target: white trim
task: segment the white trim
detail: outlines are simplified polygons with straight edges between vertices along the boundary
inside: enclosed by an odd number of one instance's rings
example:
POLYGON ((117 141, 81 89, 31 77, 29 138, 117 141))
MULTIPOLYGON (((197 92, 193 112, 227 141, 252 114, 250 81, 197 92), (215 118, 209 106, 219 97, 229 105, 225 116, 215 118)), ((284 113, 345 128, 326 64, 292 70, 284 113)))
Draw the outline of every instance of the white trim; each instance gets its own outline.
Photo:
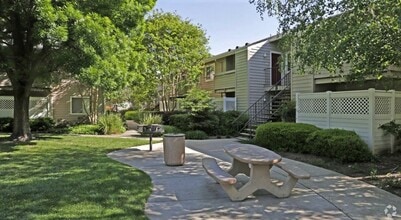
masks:
POLYGON ((69 114, 72 115, 86 115, 87 113, 85 111, 81 113, 73 113, 72 110, 72 99, 77 98, 84 99, 88 99, 90 102, 90 96, 70 96, 70 109, 69 114))

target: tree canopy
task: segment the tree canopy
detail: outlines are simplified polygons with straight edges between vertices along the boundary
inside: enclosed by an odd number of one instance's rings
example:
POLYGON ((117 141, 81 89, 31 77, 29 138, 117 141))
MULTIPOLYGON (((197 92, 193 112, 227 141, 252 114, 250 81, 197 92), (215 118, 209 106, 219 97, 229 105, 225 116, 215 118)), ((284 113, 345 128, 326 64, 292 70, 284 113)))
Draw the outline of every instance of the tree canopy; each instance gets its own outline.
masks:
POLYGON ((155 11, 146 19, 145 34, 143 41, 148 53, 147 70, 144 75, 145 79, 143 83, 147 85, 147 90, 142 86, 136 87, 142 89, 142 91, 136 91, 137 97, 141 94, 142 100, 148 97, 160 97, 165 111, 170 111, 174 109, 175 105, 174 98, 183 95, 194 86, 203 70, 203 61, 208 55, 208 40, 203 29, 198 25, 192 24, 190 20, 184 19, 174 13, 155 11))
POLYGON ((283 36, 284 48, 291 52, 294 58, 293 63, 303 71, 307 67, 313 67, 314 70, 324 68, 333 73, 347 63, 351 65, 351 77, 360 78, 373 75, 379 78, 390 65, 401 66, 401 0, 395 0, 291 0, 287 1, 277 0, 250 0, 249 2, 256 5, 257 10, 263 15, 275 16, 279 19, 280 32, 283 36))
POLYGON ((67 0, 16 0, 12 1, 0 0, 0 73, 6 73, 12 84, 14 93, 14 125, 13 138, 28 139, 30 134, 28 121, 29 99, 30 91, 35 81, 41 78, 49 79, 60 74, 65 74, 76 78, 90 86, 98 87, 110 95, 124 87, 140 76, 139 72, 143 69, 144 49, 140 41, 143 33, 141 26, 145 14, 154 7, 155 0, 134 1, 128 0, 103 0, 89 1, 67 0))

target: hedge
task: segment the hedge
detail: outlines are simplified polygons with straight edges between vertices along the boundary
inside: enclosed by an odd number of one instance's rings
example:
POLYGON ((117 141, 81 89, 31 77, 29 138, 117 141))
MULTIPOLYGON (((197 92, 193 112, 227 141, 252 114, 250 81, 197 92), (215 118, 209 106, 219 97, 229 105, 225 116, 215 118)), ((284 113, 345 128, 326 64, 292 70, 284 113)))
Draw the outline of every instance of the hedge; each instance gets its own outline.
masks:
POLYGON ((305 152, 304 146, 308 137, 311 133, 321 129, 313 125, 300 123, 280 122, 272 122, 270 123, 263 124, 257 127, 256 132, 255 139, 255 143, 259 145, 273 150, 293 152, 305 152))
POLYGON ((308 138, 306 148, 305 148, 307 152, 315 155, 328 157, 337 159, 342 162, 359 162, 368 161, 372 159, 372 155, 368 148, 367 144, 353 131, 344 130, 340 129, 326 129, 313 132, 308 138))
POLYGON ((144 112, 139 111, 135 111, 131 110, 130 111, 126 111, 124 114, 124 119, 127 120, 132 120, 138 123, 139 123, 142 117, 143 113, 144 112))
POLYGON ((208 139, 208 135, 203 131, 199 130, 191 130, 193 131, 189 131, 185 132, 185 138, 188 139, 192 139, 199 140, 208 139))
POLYGON ((177 114, 175 115, 171 115, 170 118, 170 123, 169 125, 173 126, 183 131, 186 131, 191 130, 190 127, 190 126, 192 123, 193 122, 191 116, 188 114, 177 114))

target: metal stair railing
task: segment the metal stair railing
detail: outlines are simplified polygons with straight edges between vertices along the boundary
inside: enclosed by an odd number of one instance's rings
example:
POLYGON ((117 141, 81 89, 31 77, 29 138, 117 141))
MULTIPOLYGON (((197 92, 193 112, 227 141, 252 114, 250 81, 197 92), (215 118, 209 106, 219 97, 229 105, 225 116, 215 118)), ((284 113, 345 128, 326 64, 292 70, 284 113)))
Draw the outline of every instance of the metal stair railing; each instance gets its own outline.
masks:
MULTIPOLYGON (((272 103, 281 98, 284 93, 290 88, 291 84, 291 71, 289 71, 277 82, 267 91, 256 101, 246 110, 237 117, 232 123, 235 125, 238 120, 246 114, 249 120, 241 127, 237 127, 237 132, 240 133, 247 128, 251 130, 253 126, 260 124, 261 121, 265 122, 269 120, 269 118, 262 117, 265 113, 272 105, 272 103), (276 92, 276 94, 272 97, 271 93, 276 92)), ((278 110, 274 111, 270 115, 276 114, 278 110)))

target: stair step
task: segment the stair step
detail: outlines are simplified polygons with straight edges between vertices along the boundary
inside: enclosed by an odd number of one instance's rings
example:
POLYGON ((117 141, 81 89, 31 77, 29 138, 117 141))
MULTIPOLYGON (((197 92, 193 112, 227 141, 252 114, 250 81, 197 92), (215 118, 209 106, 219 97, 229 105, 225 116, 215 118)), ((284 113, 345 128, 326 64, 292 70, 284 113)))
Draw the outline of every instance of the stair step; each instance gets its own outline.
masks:
MULTIPOLYGON (((278 110, 282 105, 284 103, 291 100, 291 92, 290 85, 286 84, 275 88, 278 89, 273 89, 265 92, 265 94, 261 97, 247 110, 248 116, 252 113, 252 114, 256 113, 257 115, 250 117, 250 121, 248 121, 248 128, 243 129, 240 133, 240 137, 244 137, 249 139, 254 137, 256 129, 259 125, 267 123, 273 121, 278 121, 280 118, 278 112, 278 110)), ((289 74, 288 72, 285 77, 289 74)))
POLYGON ((250 133, 255 133, 256 130, 251 128, 246 128, 242 130, 249 134, 250 133))
POLYGON ((244 141, 248 141, 253 138, 251 137, 249 137, 237 136, 236 139, 244 141))
POLYGON ((245 137, 253 137, 254 135, 249 133, 243 132, 242 132, 238 135, 245 137))

